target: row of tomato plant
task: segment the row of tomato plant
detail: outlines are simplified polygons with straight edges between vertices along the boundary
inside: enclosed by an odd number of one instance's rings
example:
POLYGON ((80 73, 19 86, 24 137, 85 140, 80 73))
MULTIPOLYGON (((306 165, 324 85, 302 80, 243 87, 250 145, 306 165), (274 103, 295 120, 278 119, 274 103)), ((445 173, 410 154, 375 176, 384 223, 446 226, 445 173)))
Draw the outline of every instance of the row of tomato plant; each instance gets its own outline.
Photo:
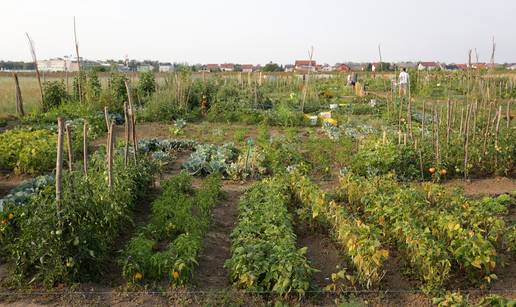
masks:
POLYGON ((308 178, 297 172, 290 173, 290 183, 291 189, 300 207, 298 210, 301 216, 310 221, 315 220, 329 226, 336 242, 341 246, 349 257, 357 273, 356 276, 358 282, 367 288, 379 283, 384 274, 383 265, 389 254, 387 250, 382 247, 381 238, 381 232, 377 227, 365 223, 358 218, 354 217, 347 211, 345 207, 338 204, 334 201, 330 201, 326 194, 315 184, 308 178))
POLYGON ((182 285, 189 281, 197 264, 197 258, 202 246, 202 241, 207 231, 211 221, 211 210, 215 206, 220 195, 221 182, 220 175, 214 174, 207 177, 202 187, 197 190, 192 189, 192 177, 186 173, 182 173, 170 179, 163 184, 163 193, 152 205, 152 211, 149 223, 141 228, 133 239, 125 247, 119 260, 122 267, 123 278, 132 283, 159 281, 166 278, 174 285, 182 285))
POLYGON ((302 295, 309 289, 311 276, 314 271, 306 257, 306 247, 298 250, 292 223, 292 216, 289 212, 288 207, 291 201, 287 178, 273 177, 264 180, 256 184, 246 192, 239 202, 239 220, 231 235, 232 244, 231 251, 231 258, 224 264, 230 271, 230 279, 236 287, 258 292, 271 292, 281 295, 288 295, 294 293, 302 295))
POLYGON ((506 195, 493 199, 469 200, 457 192, 452 193, 434 184, 427 185, 423 188, 417 187, 402 186, 391 176, 374 177, 369 179, 354 176, 350 174, 342 179, 340 193, 356 213, 363 215, 368 222, 380 226, 389 241, 395 243, 406 261, 424 283, 426 289, 440 288, 453 274, 466 273, 472 280, 490 282, 497 277, 493 272, 498 260, 496 247, 501 245, 506 227, 502 217, 511 201, 510 197, 506 195))
POLYGON ((114 159, 113 177, 114 181, 111 190, 108 186, 105 154, 98 150, 91 158, 87 176, 80 172, 65 172, 63 177, 62 198, 59 206, 56 202, 53 186, 47 186, 41 190, 26 203, 20 204, 11 201, 4 204, 2 215, 7 217, 7 223, 3 223, 0 234, 0 242, 4 249, 8 259, 14 263, 13 279, 21 284, 26 280, 37 281, 49 286, 62 282, 93 280, 99 276, 112 251, 112 246, 120 233, 131 221, 132 209, 139 199, 144 196, 153 180, 154 175, 158 169, 155 163, 143 157, 136 163, 124 164, 123 157, 116 155, 114 159))

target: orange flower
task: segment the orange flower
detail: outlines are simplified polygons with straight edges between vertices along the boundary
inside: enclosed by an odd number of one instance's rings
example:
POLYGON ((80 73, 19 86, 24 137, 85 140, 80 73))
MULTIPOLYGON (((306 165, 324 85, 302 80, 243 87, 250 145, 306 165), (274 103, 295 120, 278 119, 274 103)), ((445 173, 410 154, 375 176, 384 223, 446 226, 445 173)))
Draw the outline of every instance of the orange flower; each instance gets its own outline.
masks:
POLYGON ((175 281, 176 280, 178 279, 180 275, 179 272, 175 271, 173 271, 172 275, 175 281))

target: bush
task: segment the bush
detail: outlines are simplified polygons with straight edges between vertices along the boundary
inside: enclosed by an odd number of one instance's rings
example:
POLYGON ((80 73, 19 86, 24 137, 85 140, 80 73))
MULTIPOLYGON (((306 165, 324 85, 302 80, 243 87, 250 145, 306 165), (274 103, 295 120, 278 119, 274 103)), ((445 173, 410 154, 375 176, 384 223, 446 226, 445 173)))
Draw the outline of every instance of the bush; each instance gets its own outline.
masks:
POLYGON ((44 94, 43 101, 43 110, 46 111, 51 109, 51 108, 59 106, 62 102, 69 98, 67 93, 65 85, 63 80, 58 81, 47 81, 43 83, 43 90, 44 94))
POLYGON ((138 91, 141 96, 145 98, 148 97, 154 93, 156 89, 156 83, 155 78, 153 72, 150 71, 146 72, 140 73, 138 87, 138 91))

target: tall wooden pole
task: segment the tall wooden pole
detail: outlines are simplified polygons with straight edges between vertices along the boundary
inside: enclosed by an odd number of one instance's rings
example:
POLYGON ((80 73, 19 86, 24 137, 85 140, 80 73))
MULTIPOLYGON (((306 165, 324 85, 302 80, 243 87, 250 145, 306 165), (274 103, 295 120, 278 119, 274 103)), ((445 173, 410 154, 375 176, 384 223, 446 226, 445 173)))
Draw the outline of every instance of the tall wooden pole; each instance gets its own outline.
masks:
POLYGON ((67 123, 65 127, 67 139, 68 162, 69 171, 72 172, 73 170, 73 158, 72 141, 72 137, 71 126, 68 124, 67 123))
POLYGON ((78 77, 77 81, 78 89, 79 101, 82 105, 82 96, 81 77, 81 67, 80 62, 79 47, 77 37, 76 28, 76 24, 75 15, 73 20, 74 26, 74 33, 75 47, 77 59, 78 71, 78 77))
POLYGON ((63 118, 59 117, 58 120, 58 131, 57 148, 56 171, 55 186, 56 184, 56 203, 57 209, 59 212, 61 208, 62 194, 62 178, 63 160, 64 126, 64 122, 63 118))
POLYGON ((83 168, 85 176, 87 176, 88 170, 88 123, 86 122, 84 122, 83 131, 83 168))
POLYGON ((42 85, 41 80, 40 72, 38 66, 37 58, 33 40, 30 37, 28 33, 26 33, 27 38, 29 42, 30 49, 35 69, 39 87, 40 91, 40 93, 41 105, 44 106, 44 94, 42 85))

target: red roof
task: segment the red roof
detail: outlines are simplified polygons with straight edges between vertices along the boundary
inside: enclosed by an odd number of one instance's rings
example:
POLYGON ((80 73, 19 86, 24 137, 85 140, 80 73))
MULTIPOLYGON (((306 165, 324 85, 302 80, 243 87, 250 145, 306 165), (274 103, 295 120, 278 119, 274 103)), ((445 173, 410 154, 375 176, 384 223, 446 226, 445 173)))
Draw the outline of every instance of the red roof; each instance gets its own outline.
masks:
POLYGON ((243 69, 253 69, 253 65, 251 64, 242 64, 241 67, 243 69))
POLYGON ((225 64, 221 64, 220 67, 223 68, 228 69, 232 69, 234 68, 234 64, 230 64, 226 63, 225 64))
POLYGON ((219 65, 217 64, 207 64, 206 66, 208 69, 219 68, 219 65))
POLYGON ((460 69, 467 69, 468 67, 468 65, 466 64, 456 64, 456 66, 460 69))
POLYGON ((339 64, 336 66, 336 70, 341 71, 348 71, 352 69, 346 64, 339 64))
POLYGON ((295 62, 295 66, 316 66, 316 61, 312 60, 313 61, 307 60, 296 60, 295 62))

